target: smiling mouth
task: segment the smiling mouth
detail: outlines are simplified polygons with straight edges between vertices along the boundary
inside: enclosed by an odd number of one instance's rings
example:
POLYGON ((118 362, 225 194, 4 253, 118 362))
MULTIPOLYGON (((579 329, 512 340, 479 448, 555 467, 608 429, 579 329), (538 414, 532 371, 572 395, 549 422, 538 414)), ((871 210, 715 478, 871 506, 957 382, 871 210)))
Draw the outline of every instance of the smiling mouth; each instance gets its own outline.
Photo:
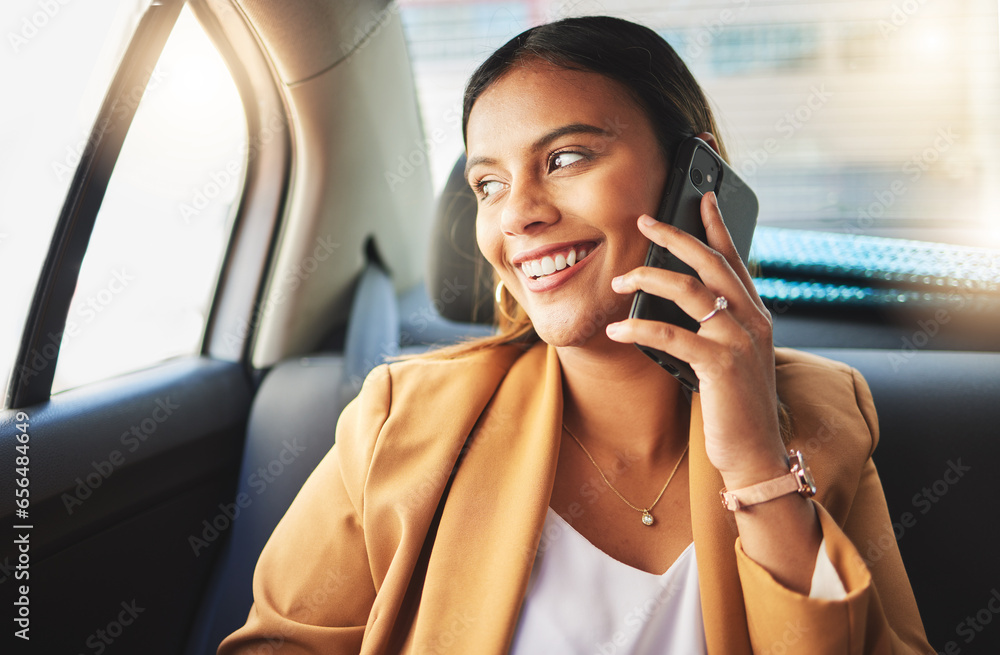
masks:
POLYGON ((587 257, 594 249, 592 245, 582 244, 577 246, 567 248, 563 250, 548 254, 538 259, 526 260, 518 265, 523 274, 530 279, 537 279, 542 278, 575 265, 587 257))

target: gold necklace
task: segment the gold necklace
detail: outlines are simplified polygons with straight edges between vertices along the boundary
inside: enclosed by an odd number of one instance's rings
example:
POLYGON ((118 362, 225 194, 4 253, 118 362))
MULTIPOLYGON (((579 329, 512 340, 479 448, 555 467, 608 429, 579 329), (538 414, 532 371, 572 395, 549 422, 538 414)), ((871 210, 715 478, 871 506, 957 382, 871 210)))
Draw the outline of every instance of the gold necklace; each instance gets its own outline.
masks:
POLYGON ((576 442, 587 456, 591 462, 598 471, 602 479, 607 485, 626 505, 642 514, 642 523, 647 526, 653 526, 654 520, 651 511, 662 497, 673 478, 685 456, 688 450, 688 445, 686 445, 684 450, 678 459, 671 473, 659 494, 650 506, 646 508, 640 508, 634 505, 625 498, 610 482, 592 456, 582 443, 569 429, 564 423, 563 428, 576 442))

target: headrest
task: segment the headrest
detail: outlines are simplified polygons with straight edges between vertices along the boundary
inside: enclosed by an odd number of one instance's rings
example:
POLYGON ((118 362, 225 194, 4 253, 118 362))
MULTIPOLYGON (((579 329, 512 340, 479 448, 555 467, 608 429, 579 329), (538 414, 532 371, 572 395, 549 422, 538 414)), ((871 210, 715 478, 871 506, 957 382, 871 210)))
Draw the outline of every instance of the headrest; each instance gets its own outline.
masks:
POLYGON ((427 289, 433 304, 444 318, 457 322, 493 324, 493 269, 480 252, 476 239, 476 225, 477 201, 464 176, 466 158, 464 154, 458 160, 449 177, 437 204, 428 260, 427 289))

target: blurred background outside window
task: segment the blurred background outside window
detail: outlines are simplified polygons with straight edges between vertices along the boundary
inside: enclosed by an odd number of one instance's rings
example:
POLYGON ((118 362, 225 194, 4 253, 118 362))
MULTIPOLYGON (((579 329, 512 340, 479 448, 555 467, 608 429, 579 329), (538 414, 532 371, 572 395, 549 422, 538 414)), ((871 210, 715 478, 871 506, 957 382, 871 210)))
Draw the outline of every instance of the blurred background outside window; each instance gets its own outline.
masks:
POLYGON ((569 16, 605 14, 633 20, 657 30, 677 50, 711 98, 733 164, 760 195, 762 225, 983 246, 1000 247, 1000 25, 996 0, 607 0, 532 0, 510 1, 402 0, 399 5, 413 60, 435 183, 439 190, 463 147, 461 140, 461 93, 468 76, 490 52, 527 27, 569 16))
MULTIPOLYGON (((50 336, 42 351, 29 357, 29 366, 51 366, 55 343, 61 343, 53 388, 56 392, 151 365, 175 356, 200 352, 204 328, 241 191, 248 149, 245 114, 235 85, 220 56, 190 11, 184 8, 145 89, 137 89, 127 101, 137 103, 137 111, 114 170, 92 235, 63 334, 50 336)), ((40 3, 35 0, 5 2, 0 18, 5 37, 0 52, 0 69, 11 96, 0 107, 0 297, 4 317, 0 324, 0 397, 4 394, 28 310, 62 205, 110 82, 148 2, 141 0, 107 0, 91 3, 40 3)))

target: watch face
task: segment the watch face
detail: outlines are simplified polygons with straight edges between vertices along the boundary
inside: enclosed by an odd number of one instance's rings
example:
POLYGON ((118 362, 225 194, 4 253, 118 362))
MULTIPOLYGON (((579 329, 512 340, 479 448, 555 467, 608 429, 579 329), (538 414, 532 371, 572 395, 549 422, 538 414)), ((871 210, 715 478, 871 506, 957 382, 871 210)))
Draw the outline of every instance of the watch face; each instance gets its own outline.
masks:
POLYGON ((811 496, 816 493, 816 488, 813 476, 800 451, 796 450, 790 453, 791 472, 798 477, 800 484, 799 492, 804 495, 811 496))

